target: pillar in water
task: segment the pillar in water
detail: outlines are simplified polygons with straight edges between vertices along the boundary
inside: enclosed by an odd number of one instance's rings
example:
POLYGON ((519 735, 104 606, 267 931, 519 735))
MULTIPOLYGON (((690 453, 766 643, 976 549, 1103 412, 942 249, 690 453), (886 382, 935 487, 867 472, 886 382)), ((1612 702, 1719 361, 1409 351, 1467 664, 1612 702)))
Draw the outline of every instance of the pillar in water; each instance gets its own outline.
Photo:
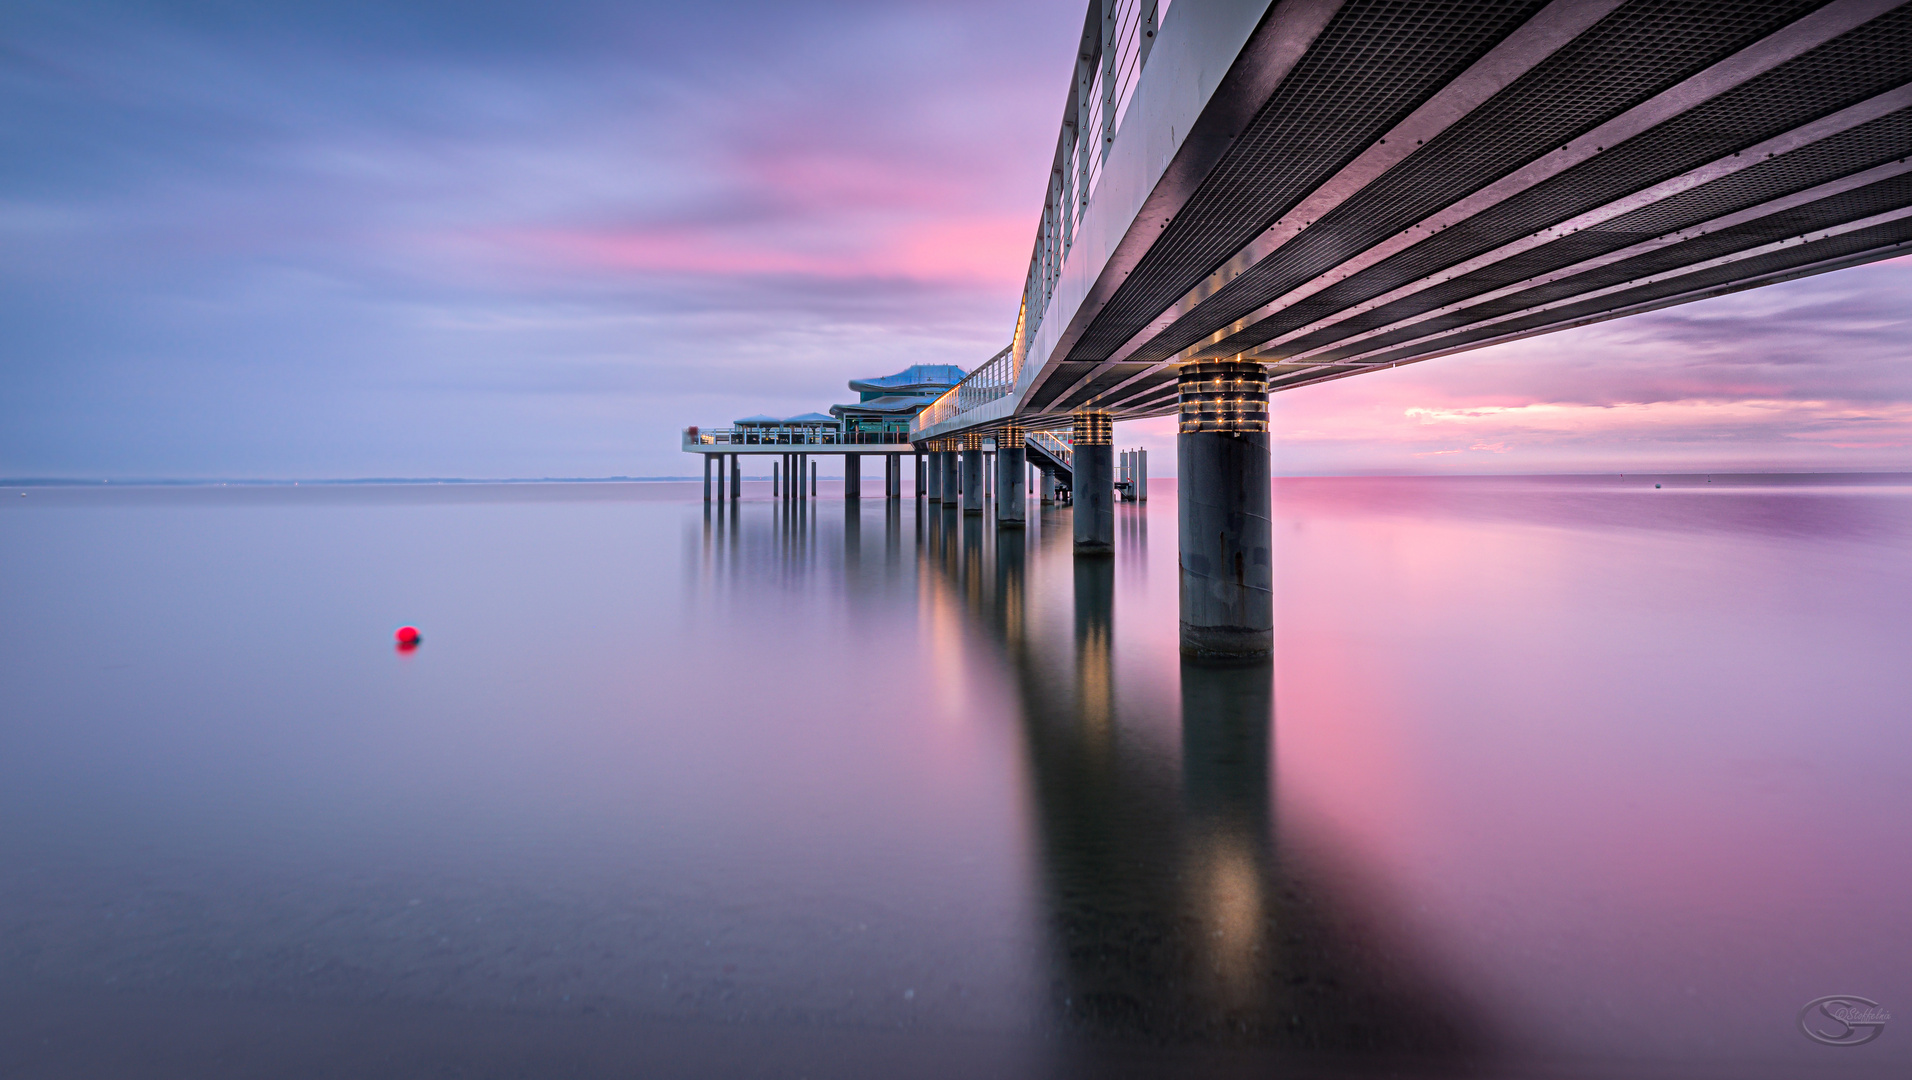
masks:
POLYGON ((1074 418, 1074 447, 1072 456, 1074 516, 1074 549, 1079 554, 1112 553, 1114 535, 1112 417, 1106 413, 1079 413, 1074 418))
POLYGON ((985 488, 983 463, 982 436, 981 432, 972 432, 965 435, 961 464, 961 505, 965 515, 979 515, 983 513, 985 488))
POLYGON ((944 507, 950 509, 958 507, 961 483, 959 473, 959 454, 956 448, 959 440, 943 440, 944 451, 941 455, 941 468, 940 473, 944 507))
POLYGON ((1272 653, 1271 467, 1265 371, 1260 364, 1237 361, 1201 361, 1182 367, 1179 377, 1178 477, 1181 649, 1186 656, 1259 657, 1272 653))
POLYGON ((704 453, 703 499, 708 504, 712 499, 712 470, 711 455, 704 453))
POLYGON ((735 501, 741 497, 741 455, 733 453, 728 456, 730 465, 731 485, 730 498, 735 501))
POLYGON ((998 528, 1020 528, 1025 526, 1027 497, 1026 485, 1028 472, 1025 447, 1026 429, 1014 425, 999 430, 997 438, 995 504, 998 528))
POLYGON ((861 499, 861 475, 860 454, 846 453, 844 457, 844 499, 861 499))

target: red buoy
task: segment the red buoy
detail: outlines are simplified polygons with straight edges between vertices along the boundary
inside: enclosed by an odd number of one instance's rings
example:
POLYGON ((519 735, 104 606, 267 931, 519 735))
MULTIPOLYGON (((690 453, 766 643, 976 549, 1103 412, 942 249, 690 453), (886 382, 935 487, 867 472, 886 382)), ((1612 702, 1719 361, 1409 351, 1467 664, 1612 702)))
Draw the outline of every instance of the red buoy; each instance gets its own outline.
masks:
POLYGON ((400 647, 406 649, 415 648, 422 640, 422 635, 416 627, 410 626, 403 626, 396 631, 395 637, 400 647))

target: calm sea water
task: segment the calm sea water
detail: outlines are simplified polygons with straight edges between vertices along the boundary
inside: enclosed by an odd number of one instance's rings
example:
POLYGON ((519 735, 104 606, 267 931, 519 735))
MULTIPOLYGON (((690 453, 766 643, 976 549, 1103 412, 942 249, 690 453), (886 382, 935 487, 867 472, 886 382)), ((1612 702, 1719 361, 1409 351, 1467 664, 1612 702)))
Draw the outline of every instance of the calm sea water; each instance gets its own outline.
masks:
POLYGON ((1072 558, 1069 509, 1044 510, 1025 535, 906 502, 778 504, 756 483, 735 511, 709 513, 688 484, 6 490, 0 506, 0 1077, 1481 1075, 1486 1076, 1903 1076, 1912 1064, 1912 558, 1912 478, 1605 478, 1501 480, 1289 480, 1276 485, 1277 649, 1271 665, 1211 669, 1178 659, 1174 483, 1120 512, 1113 559, 1072 558), (1800 1031, 1801 1007, 1827 994, 1863 995, 1899 1016, 1864 1046, 1821 1046, 1800 1031), (394 650, 394 627, 422 628, 417 652, 394 650))

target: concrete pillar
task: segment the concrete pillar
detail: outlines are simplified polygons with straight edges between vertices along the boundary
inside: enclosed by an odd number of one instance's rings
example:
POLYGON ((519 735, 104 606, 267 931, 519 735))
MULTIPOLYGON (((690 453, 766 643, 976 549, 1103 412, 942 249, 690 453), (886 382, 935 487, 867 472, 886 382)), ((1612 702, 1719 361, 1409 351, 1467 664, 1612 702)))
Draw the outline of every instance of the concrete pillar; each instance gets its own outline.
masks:
POLYGON ((1077 554, 1103 554, 1112 552, 1114 536, 1112 418, 1106 413, 1079 413, 1074 416, 1074 444, 1072 457, 1074 517, 1074 548, 1077 554))
POLYGON ((844 499, 861 499, 861 475, 860 454, 846 453, 844 457, 844 499))
POLYGON ((1026 483, 1028 471, 1024 443, 1025 429, 1011 426, 1000 430, 997 439, 995 505, 998 528, 1021 528, 1025 526, 1027 497, 1026 483))
POLYGON ((942 454, 939 444, 932 446, 925 456, 926 460, 926 483, 927 501, 934 503, 940 503, 943 497, 942 482, 942 454))
POLYGON ((897 454, 884 454, 884 497, 886 501, 896 498, 896 478, 897 454))
POLYGON ((961 505, 965 515, 981 515, 984 510, 985 484, 983 462, 984 455, 981 446, 982 437, 980 433, 972 433, 965 436, 961 464, 961 505))
POLYGON ((818 491, 818 470, 819 462, 812 461, 809 468, 810 482, 810 496, 813 498, 817 497, 818 491))
POLYGON ((778 461, 773 462, 773 497, 780 496, 782 488, 782 472, 781 468, 782 462, 780 457, 778 461))
POLYGON ((712 455, 704 454, 703 495, 703 501, 708 504, 712 499, 712 455))
POLYGON ((944 442, 945 449, 941 455, 941 475, 940 482, 945 506, 951 508, 958 506, 961 487, 959 472, 959 455, 956 450, 950 448, 952 440, 944 442))
POLYGON ((928 489, 926 455, 920 452, 912 455, 914 463, 913 490, 914 497, 920 499, 927 499, 928 489))
POLYGON ((740 499, 741 493, 741 454, 729 454, 731 478, 732 482, 730 496, 733 501, 740 499))
POLYGON ((1048 466, 1039 466, 1039 479, 1040 505, 1047 506, 1054 505, 1057 483, 1053 469, 1048 466))
POLYGON ((1258 657, 1272 654, 1272 598, 1271 467, 1265 370, 1259 364, 1236 361, 1203 361, 1184 366, 1179 375, 1178 487, 1180 567, 1181 650, 1185 656, 1258 657))

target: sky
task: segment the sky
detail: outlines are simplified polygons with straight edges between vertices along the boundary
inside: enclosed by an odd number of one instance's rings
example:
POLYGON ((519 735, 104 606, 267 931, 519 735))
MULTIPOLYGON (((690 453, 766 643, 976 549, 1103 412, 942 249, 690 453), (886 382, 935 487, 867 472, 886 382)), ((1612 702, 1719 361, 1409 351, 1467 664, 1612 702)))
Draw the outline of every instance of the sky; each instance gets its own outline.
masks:
MULTIPOLYGON (((1081 1, 932 3, 259 3, 0 0, 0 477, 67 479, 650 476, 694 473, 677 431, 756 413, 794 414, 850 399, 844 382, 926 362, 973 366, 1001 348, 1011 332, 1082 17, 1081 1)), ((1283 473, 1912 469, 1912 259, 1903 259, 1276 395, 1276 469, 1283 473)), ((1150 447, 1152 475, 1173 475, 1172 420, 1119 424, 1118 443, 1150 447)))

